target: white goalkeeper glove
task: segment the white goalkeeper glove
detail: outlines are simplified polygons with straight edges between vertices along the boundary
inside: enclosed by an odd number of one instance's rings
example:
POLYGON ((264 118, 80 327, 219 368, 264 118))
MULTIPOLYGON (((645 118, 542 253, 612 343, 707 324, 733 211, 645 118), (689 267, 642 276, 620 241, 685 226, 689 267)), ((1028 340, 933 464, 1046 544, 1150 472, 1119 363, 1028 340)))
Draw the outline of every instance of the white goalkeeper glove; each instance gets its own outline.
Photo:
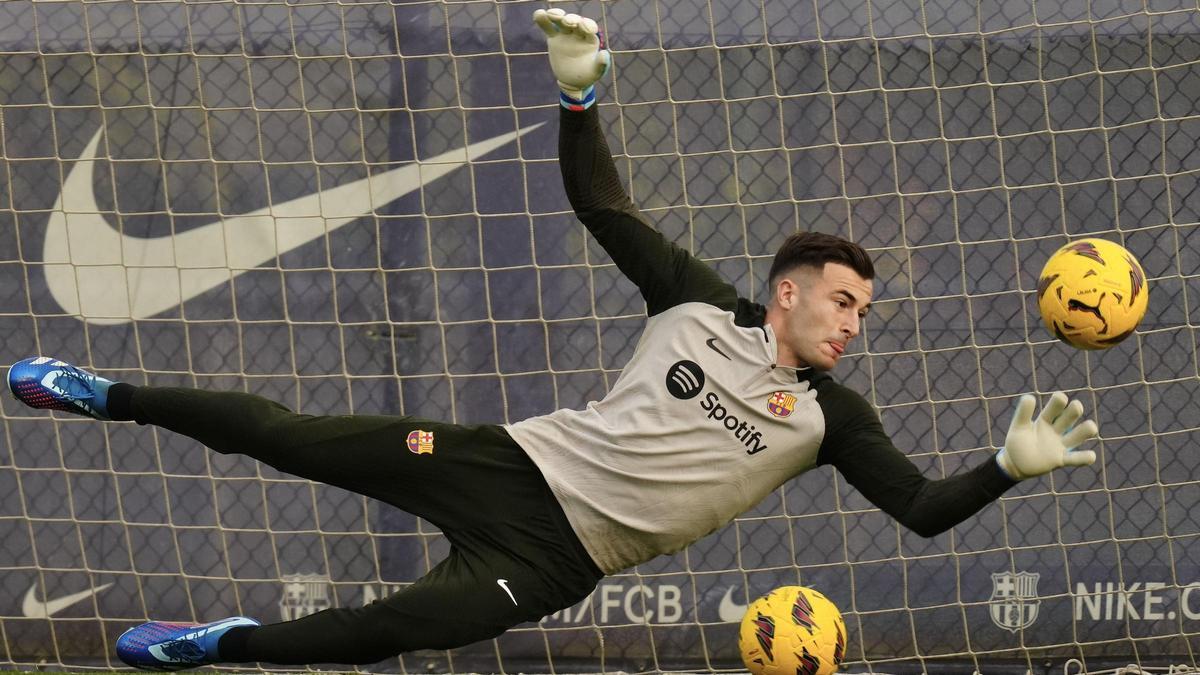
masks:
POLYGON ((611 56, 605 45, 597 23, 592 19, 575 14, 569 14, 557 8, 547 10, 539 9, 534 12, 534 20, 547 36, 548 50, 551 67, 562 93, 560 101, 564 107, 573 110, 583 110, 592 105, 595 99, 593 86, 609 69, 611 56))
POLYGON ((996 461, 1005 474, 1016 481, 1038 476, 1060 467, 1091 465, 1097 459, 1094 451, 1077 451, 1073 449, 1083 442, 1098 436, 1098 426, 1090 419, 1076 425, 1083 414, 1083 405, 1077 399, 1068 403, 1068 398, 1063 392, 1055 392, 1035 421, 1032 416, 1037 403, 1032 395, 1022 396, 1019 400, 1003 447, 996 456, 996 461))

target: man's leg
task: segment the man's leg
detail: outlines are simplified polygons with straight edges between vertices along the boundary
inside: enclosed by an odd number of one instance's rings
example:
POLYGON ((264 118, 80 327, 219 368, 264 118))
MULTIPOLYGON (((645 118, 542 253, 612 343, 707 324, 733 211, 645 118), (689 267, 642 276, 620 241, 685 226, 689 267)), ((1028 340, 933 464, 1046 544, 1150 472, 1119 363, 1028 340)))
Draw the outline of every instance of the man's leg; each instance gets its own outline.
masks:
MULTIPOLYGON (((457 492, 463 473, 476 474, 481 468, 468 463, 477 447, 480 429, 403 416, 315 416, 296 413, 271 400, 239 392, 216 392, 183 388, 138 387, 131 392, 128 418, 142 424, 152 424, 190 437, 218 452, 245 454, 288 474, 335 486, 386 502, 442 526, 453 526, 474 512, 457 492)), ((110 401, 121 393, 113 392, 110 401)))
MULTIPOLYGON (((603 575, 576 538, 548 486, 518 448, 493 447, 482 453, 494 457, 496 470, 460 487, 460 498, 480 493, 492 503, 480 518, 486 521, 472 528, 445 532, 452 545, 450 556, 409 588, 362 608, 331 609, 293 621, 258 627, 233 627, 214 639, 204 636, 183 642, 151 637, 162 624, 152 622, 131 630, 118 643, 118 653, 125 662, 152 669, 175 666, 174 662, 155 663, 156 653, 198 655, 191 665, 219 662, 266 662, 288 665, 330 663, 367 664, 416 649, 447 649, 489 639, 522 622, 533 621, 585 599, 603 575), (487 485, 486 478, 513 488, 503 499, 487 485)), ((502 444, 506 436, 492 430, 474 436, 486 450, 489 436, 502 444)), ((181 629, 176 635, 190 635, 181 629)))
POLYGON ((458 494, 462 477, 490 473, 487 459, 477 460, 474 452, 480 442, 512 442, 496 428, 456 426, 415 418, 392 416, 314 416, 298 414, 268 399, 239 392, 215 392, 184 388, 138 387, 108 380, 51 357, 33 357, 14 364, 8 374, 8 387, 19 400, 33 408, 59 410, 103 420, 130 421, 159 426, 190 437, 219 452, 245 454, 292 475, 323 482, 381 500, 438 524, 454 526, 472 519, 480 511, 458 494))
MULTIPOLYGON (((360 608, 330 609, 295 620, 257 627, 231 627, 219 640, 218 655, 206 654, 192 666, 215 662, 236 663, 260 662, 284 665, 323 664, 371 664, 405 652, 421 649, 449 649, 496 637, 517 623, 535 621, 563 607, 562 589, 547 588, 542 575, 521 561, 494 551, 475 556, 454 546, 448 558, 407 589, 360 608)), ((142 646, 132 657, 140 663, 153 664, 144 654, 155 646, 170 653, 187 653, 176 644, 142 646)), ((581 587, 570 599, 577 602, 591 589, 581 587)), ((202 644, 191 651, 199 655, 205 650, 202 644)), ((153 623, 129 631, 149 630, 153 623)))
POLYGON ((190 437, 219 452, 245 454, 289 474, 333 485, 388 503, 427 520, 444 530, 464 531, 526 521, 546 513, 545 499, 562 522, 555 526, 570 529, 538 468, 502 428, 494 425, 463 426, 401 416, 314 416, 295 413, 268 399, 239 392, 216 392, 185 388, 136 387, 125 383, 114 383, 55 359, 36 356, 13 365, 8 378, 11 391, 30 407, 63 410, 104 419, 156 425, 190 437))

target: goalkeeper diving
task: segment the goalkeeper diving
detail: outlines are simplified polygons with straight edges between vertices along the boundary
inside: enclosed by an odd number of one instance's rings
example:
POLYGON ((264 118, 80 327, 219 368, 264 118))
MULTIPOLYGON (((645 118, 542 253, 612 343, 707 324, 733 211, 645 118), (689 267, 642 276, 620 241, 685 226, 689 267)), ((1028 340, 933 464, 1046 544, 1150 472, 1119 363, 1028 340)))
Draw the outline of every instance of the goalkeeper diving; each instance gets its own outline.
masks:
POLYGON ((791 479, 820 465, 831 465, 873 504, 919 535, 932 537, 971 517, 1017 483, 1061 467, 1093 464, 1095 452, 1074 449, 1099 433, 1079 402, 1055 392, 1036 416, 1034 396, 1019 398, 1002 448, 972 468, 942 479, 927 479, 890 440, 870 403, 831 376, 872 306, 874 264, 861 246, 831 235, 803 232, 789 236, 773 258, 766 306, 738 296, 735 288, 693 255, 668 241, 649 224, 622 188, 596 112, 596 85, 612 63, 595 20, 553 9, 535 11, 534 20, 546 35, 551 68, 560 88, 559 160, 565 189, 576 215, 645 299, 648 317, 640 342, 610 392, 581 411, 565 409, 510 424, 467 426, 405 416, 308 416, 254 395, 115 383, 50 356, 14 363, 7 377, 12 394, 30 407, 69 411, 99 419, 155 425, 193 438, 219 453, 243 453, 286 473, 358 492, 426 519, 441 529, 452 546, 446 558, 411 586, 363 607, 328 609, 299 619, 265 625, 243 616, 201 624, 150 622, 131 628, 117 639, 117 654, 127 664, 146 670, 175 670, 214 663, 369 664, 412 650, 452 648, 495 637, 521 622, 533 622, 587 598, 602 577, 681 549, 724 526, 791 479))

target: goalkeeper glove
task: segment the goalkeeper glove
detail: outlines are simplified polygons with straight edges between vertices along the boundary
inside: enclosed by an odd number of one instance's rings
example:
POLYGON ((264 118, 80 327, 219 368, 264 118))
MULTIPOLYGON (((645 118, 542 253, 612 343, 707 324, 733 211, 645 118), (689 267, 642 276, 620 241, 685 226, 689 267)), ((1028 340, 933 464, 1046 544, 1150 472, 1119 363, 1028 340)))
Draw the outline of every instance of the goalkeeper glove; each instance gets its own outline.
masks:
POLYGON ((1019 400, 1003 447, 996 456, 996 461, 1004 473, 1014 480, 1020 480, 1041 475, 1061 466, 1081 466, 1093 464, 1097 456, 1094 451, 1075 451, 1074 448, 1085 441, 1098 436, 1098 427, 1094 421, 1088 420, 1076 425, 1083 413, 1083 405, 1077 399, 1068 403, 1068 398, 1063 392, 1055 392, 1035 421, 1032 416, 1037 402, 1032 395, 1022 396, 1019 400))
POLYGON ((584 110, 595 102, 594 83, 603 77, 610 65, 611 57, 605 46, 597 24, 594 20, 574 14, 567 14, 562 9, 554 8, 549 10, 539 9, 534 12, 534 20, 547 36, 548 50, 551 67, 561 91, 560 102, 565 108, 572 110, 584 110))

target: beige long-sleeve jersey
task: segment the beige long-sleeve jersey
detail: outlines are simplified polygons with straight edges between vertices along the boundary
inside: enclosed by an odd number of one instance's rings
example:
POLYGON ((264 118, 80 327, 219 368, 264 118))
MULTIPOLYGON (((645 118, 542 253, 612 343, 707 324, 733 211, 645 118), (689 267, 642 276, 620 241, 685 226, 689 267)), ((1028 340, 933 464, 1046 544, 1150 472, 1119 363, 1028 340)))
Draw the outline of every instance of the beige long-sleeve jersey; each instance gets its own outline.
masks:
POLYGON ((677 551, 733 520, 791 478, 820 464, 832 464, 870 501, 918 533, 932 536, 967 518, 1013 485, 990 458, 972 470, 939 480, 929 480, 891 443, 872 407, 862 397, 818 371, 777 366, 776 342, 762 306, 737 296, 735 289, 701 261, 668 241, 647 224, 622 189, 594 107, 582 112, 563 111, 560 120, 560 162, 567 194, 580 220, 642 293, 650 317, 633 355, 607 396, 581 410, 562 410, 505 426, 508 432, 538 465, 586 549, 605 573, 613 573, 665 553, 677 551))

